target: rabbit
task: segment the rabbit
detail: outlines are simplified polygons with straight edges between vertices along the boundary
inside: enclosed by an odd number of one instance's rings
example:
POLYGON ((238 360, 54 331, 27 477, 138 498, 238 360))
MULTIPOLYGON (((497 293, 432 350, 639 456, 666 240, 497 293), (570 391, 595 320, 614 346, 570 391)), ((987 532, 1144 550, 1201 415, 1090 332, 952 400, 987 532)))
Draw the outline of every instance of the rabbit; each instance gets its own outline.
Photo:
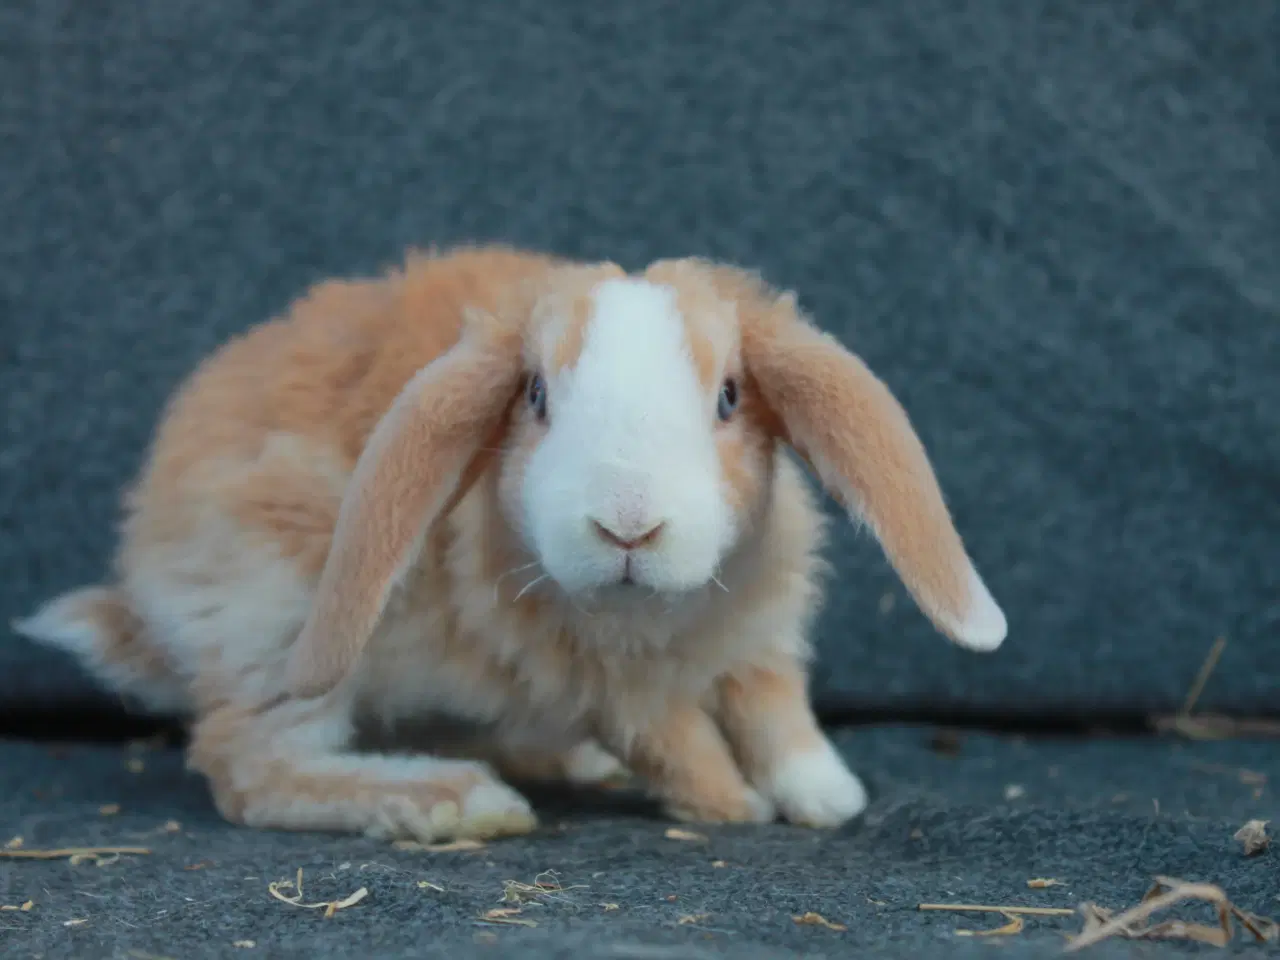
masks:
POLYGON ((181 714, 189 732, 186 764, 205 779, 221 817, 247 827, 353 833, 426 842, 519 835, 538 828, 537 814, 514 784, 522 771, 582 785, 621 774, 636 777, 673 821, 839 827, 866 808, 867 792, 820 727, 809 698, 810 628, 824 596, 827 521, 809 474, 851 519, 870 528, 919 607, 951 642, 980 653, 996 650, 1008 632, 1005 616, 967 555, 924 449, 898 400, 855 354, 811 322, 794 297, 746 268, 698 257, 660 259, 637 271, 491 243, 411 252, 385 271, 316 283, 283 311, 219 347, 178 386, 164 410, 139 476, 123 497, 119 541, 108 583, 65 592, 14 626, 22 636, 72 652, 108 688, 146 710, 181 714), (357 743, 360 723, 390 732, 433 713, 460 718, 485 732, 473 752, 368 750, 357 743))

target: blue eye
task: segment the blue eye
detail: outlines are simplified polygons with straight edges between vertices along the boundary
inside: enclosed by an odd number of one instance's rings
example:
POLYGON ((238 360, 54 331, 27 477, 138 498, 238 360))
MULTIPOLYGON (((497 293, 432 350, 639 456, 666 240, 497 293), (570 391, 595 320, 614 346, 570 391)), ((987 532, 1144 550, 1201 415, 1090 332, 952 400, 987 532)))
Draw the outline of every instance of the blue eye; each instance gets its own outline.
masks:
POLYGON ((737 408, 739 400, 739 392, 735 379, 729 378, 723 382, 719 396, 717 413, 722 422, 729 420, 737 408))
POLYGON ((545 419, 546 415, 547 397, 545 383, 540 375, 534 374, 529 380, 527 388, 527 399, 530 406, 539 420, 545 419))

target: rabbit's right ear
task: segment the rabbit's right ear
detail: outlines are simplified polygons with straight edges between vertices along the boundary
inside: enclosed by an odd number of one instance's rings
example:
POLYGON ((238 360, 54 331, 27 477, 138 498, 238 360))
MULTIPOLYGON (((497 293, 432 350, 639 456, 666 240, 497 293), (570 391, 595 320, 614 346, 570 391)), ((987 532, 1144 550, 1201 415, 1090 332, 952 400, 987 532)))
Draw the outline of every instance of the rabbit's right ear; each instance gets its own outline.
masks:
POLYGON ((456 345, 421 370, 407 383, 379 422, 359 458, 341 505, 333 539, 308 618, 290 653, 285 682, 290 696, 319 696, 336 686, 352 667, 379 622, 390 594, 416 560, 428 527, 464 493, 488 461, 523 376, 520 332, 502 327, 496 319, 474 313, 469 316, 469 328, 456 345))

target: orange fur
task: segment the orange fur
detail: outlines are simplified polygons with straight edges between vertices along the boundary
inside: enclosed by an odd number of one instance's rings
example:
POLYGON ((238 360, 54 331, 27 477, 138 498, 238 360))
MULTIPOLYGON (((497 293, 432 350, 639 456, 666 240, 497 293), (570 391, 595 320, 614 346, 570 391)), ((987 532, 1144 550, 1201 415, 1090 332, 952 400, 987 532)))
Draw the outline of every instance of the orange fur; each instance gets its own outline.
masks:
POLYGON ((796 661, 782 660, 768 666, 753 664, 722 677, 717 685, 719 718, 739 763, 749 776, 758 777, 781 757, 814 748, 821 742, 822 735, 807 707, 807 693, 804 673, 796 661))
POLYGON ((606 730, 604 742, 620 746, 623 759, 636 774, 646 779, 665 802, 668 811, 677 818, 694 821, 749 822, 772 819, 772 808, 748 784, 711 716, 695 703, 677 700, 667 704, 662 716, 639 733, 629 737, 625 732, 606 730))
POLYGON ((583 348, 591 312, 591 303, 588 293, 584 289, 572 297, 569 314, 557 339, 551 362, 552 371, 558 371, 575 366, 583 348))
POLYGON ((472 346, 466 341, 432 362, 411 379, 368 441, 357 464, 337 522, 334 538, 318 589, 317 600, 297 642, 289 684, 292 692, 312 696, 332 686, 348 671, 381 616, 390 591, 406 573, 421 539, 464 482, 470 463, 497 424, 522 376, 518 353, 510 345, 482 343, 472 346))
POLYGON ((544 287, 537 311, 528 318, 531 326, 525 356, 527 362, 543 371, 555 373, 576 365, 583 349, 592 312, 592 289, 602 280, 626 276, 625 272, 614 263, 567 265, 557 272, 555 283, 544 287))
POLYGON ((810 463, 828 490, 849 510, 860 513, 869 523, 908 589, 940 629, 955 638, 974 601, 971 566, 925 451, 899 402, 861 360, 801 317, 793 296, 769 289, 757 276, 721 265, 706 265, 702 268, 739 307, 743 354, 765 399, 775 413, 787 441, 810 463))
MULTIPOLYGON (((554 589, 540 589, 537 562, 519 533, 521 478, 546 428, 518 398, 530 372, 573 366, 581 353, 596 283, 625 273, 614 264, 580 264, 492 246, 417 256, 383 277, 320 284, 279 316, 227 344, 198 368, 169 403, 139 480, 126 496, 115 593, 165 664, 165 682, 184 688, 194 725, 190 764, 205 774, 225 817, 254 825, 412 835, 493 834, 532 828, 533 812, 495 773, 606 768, 590 747, 597 741, 638 769, 674 815, 692 819, 767 820, 776 807, 795 821, 833 826, 862 809, 863 793, 818 729, 804 688, 807 630, 821 600, 823 514, 780 442, 794 443, 835 495, 866 510, 892 558, 927 609, 964 607, 967 563, 923 454, 899 407, 854 357, 806 326, 792 305, 744 272, 691 260, 657 262, 642 275, 674 288, 690 354, 711 408, 725 376, 739 381, 740 408, 715 434, 726 497, 745 530, 718 576, 675 614, 659 598, 637 599, 633 610, 583 610, 554 589), (478 723, 485 731, 467 760, 395 756, 353 747, 355 717, 390 727, 436 710, 478 723)), ((121 656, 107 643, 99 657, 121 656)))
POLYGON ((723 297, 709 277, 700 269, 697 261, 667 260, 653 263, 641 274, 648 280, 671 287, 675 292, 676 305, 685 319, 687 344, 701 383, 708 392, 717 392, 725 376, 740 377, 742 371, 737 342, 737 325, 733 317, 734 304, 723 297))

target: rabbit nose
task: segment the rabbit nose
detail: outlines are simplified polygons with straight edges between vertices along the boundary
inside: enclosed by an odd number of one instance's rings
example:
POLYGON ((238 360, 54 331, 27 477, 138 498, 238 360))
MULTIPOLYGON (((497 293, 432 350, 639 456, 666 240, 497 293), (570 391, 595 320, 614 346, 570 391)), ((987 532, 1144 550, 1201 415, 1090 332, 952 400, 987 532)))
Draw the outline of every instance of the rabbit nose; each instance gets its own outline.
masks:
POLYGON ((610 544, 625 550, 631 550, 641 547, 652 545, 660 536, 666 525, 665 521, 658 522, 639 533, 634 533, 611 528, 598 520, 593 519, 591 523, 594 531, 599 538, 610 544))

